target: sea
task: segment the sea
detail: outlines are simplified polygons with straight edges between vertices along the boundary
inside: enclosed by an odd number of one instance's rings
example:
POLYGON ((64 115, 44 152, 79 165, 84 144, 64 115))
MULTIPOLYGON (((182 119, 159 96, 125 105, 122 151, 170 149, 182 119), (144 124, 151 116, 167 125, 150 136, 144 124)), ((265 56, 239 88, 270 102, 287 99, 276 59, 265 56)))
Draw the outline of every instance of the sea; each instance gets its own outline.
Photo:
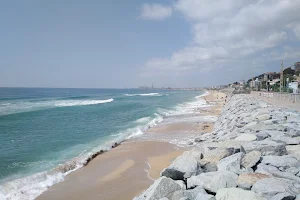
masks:
POLYGON ((0 199, 30 200, 35 198, 51 186, 63 180, 66 175, 84 166, 88 159, 101 150, 110 150, 114 144, 143 135, 145 131, 161 122, 168 116, 192 113, 196 107, 207 104, 200 97, 206 93, 202 91, 143 89, 69 89, 35 88, 0 88, 0 199))

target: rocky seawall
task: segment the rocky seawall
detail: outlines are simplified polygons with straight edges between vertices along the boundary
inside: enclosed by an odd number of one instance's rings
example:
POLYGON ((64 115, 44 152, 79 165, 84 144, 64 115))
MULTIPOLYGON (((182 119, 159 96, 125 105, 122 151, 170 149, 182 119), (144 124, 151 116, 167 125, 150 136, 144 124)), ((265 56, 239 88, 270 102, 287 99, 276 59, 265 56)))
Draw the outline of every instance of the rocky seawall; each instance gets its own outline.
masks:
POLYGON ((198 136, 193 143, 194 147, 193 150, 184 152, 181 156, 177 157, 170 166, 161 172, 161 177, 154 182, 151 186, 134 200, 295 200, 300 200, 300 113, 292 110, 276 107, 254 98, 247 95, 234 95, 223 108, 222 112, 214 126, 213 132, 198 136))

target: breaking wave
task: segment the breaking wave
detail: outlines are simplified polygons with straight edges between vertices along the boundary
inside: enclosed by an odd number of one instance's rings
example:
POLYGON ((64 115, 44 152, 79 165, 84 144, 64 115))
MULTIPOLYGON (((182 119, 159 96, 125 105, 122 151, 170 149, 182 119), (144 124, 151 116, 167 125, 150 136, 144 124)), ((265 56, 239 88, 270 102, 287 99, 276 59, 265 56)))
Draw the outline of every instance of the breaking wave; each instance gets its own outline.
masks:
POLYGON ((113 138, 105 143, 97 147, 95 147, 88 152, 85 152, 69 161, 59 165, 51 170, 34 174, 30 176, 23 178, 17 179, 7 182, 0 186, 0 199, 11 200, 29 200, 34 199, 38 196, 44 192, 51 186, 64 180, 64 177, 69 174, 80 168, 85 166, 97 156, 104 153, 117 146, 122 142, 128 139, 141 135, 148 129, 156 125, 163 120, 162 116, 156 113, 154 118, 148 117, 141 118, 141 119, 136 121, 136 123, 142 123, 132 128, 125 129, 124 131, 111 135, 113 138))
POLYGON ((0 116, 18 113, 34 111, 58 107, 82 106, 92 105, 109 103, 114 101, 114 99, 108 99, 106 100, 56 100, 36 101, 24 101, 8 102, 0 104, 0 116))
MULTIPOLYGON (((165 116, 184 114, 192 113, 196 111, 197 108, 209 106, 204 99, 199 98, 210 94, 206 92, 192 101, 180 104, 172 109, 157 109, 157 110, 153 117, 143 117, 134 121, 134 127, 125 129, 122 131, 112 134, 109 140, 99 146, 94 147, 90 150, 86 151, 69 161, 59 165, 52 169, 51 170, 38 173, 22 178, 9 181, 0 186, 0 199, 13 200, 30 200, 35 198, 45 191, 51 186, 64 180, 65 176, 78 169, 85 166, 97 156, 117 146, 122 142, 126 140, 143 134, 148 129, 155 126, 159 123, 163 121, 165 116)), ((55 107, 78 106, 82 106, 100 104, 112 102, 114 101, 114 99, 100 100, 81 100, 74 99, 70 100, 59 100, 39 102, 34 102, 19 104, 19 109, 14 112, 27 112, 27 105, 29 110, 37 110, 47 108, 55 107)), ((162 96, 158 93, 148 93, 146 94, 125 94, 125 96, 162 96)), ((4 113, 3 107, 7 106, 8 107, 14 104, 0 105, 0 116, 4 113)), ((175 143, 179 145, 180 141, 171 141, 171 143, 175 143)))
POLYGON ((156 93, 146 93, 142 94, 123 94, 126 96, 164 96, 162 94, 156 93))

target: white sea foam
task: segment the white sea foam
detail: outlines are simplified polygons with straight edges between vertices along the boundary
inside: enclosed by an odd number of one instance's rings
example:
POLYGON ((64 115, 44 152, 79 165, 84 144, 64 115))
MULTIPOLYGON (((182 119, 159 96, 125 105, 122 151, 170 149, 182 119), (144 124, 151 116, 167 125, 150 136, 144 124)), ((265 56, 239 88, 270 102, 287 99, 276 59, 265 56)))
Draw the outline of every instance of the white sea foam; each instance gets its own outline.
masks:
POLYGON ((200 95, 195 97, 196 98, 201 98, 205 96, 207 96, 211 93, 209 91, 205 91, 204 93, 200 95))
POLYGON ((113 99, 108 99, 106 100, 73 100, 61 101, 57 101, 59 102, 55 103, 55 106, 60 107, 77 106, 93 105, 98 104, 109 103, 115 100, 113 99))
POLYGON ((137 120, 136 119, 136 123, 143 123, 150 122, 148 121, 152 118, 148 117, 145 117, 141 118, 137 120))
POLYGON ((126 96, 162 96, 162 94, 156 93, 146 93, 142 94, 123 94, 126 96))
POLYGON ((149 169, 145 169, 145 170, 147 174, 147 176, 150 180, 155 181, 155 179, 153 179, 150 175, 151 166, 149 162, 147 160, 147 164, 149 169))
POLYGON ((83 106, 101 104, 109 103, 114 101, 114 99, 107 99, 105 100, 55 100, 39 101, 35 102, 29 101, 20 101, 2 104, 1 103, 0 110, 0 116, 5 115, 7 115, 17 113, 27 112, 45 109, 57 107, 62 107, 79 106, 83 106))
POLYGON ((60 165, 49 171, 45 172, 38 173, 27 177, 13 180, 7 182, 0 186, 0 199, 7 200, 30 200, 34 199, 49 188, 51 186, 64 180, 64 177, 74 171, 84 166, 88 159, 92 157, 92 155, 101 150, 107 151, 111 149, 113 144, 118 143, 131 138, 137 137, 143 134, 145 130, 156 125, 163 120, 163 117, 156 113, 154 118, 146 117, 136 120, 144 124, 135 126, 137 127, 130 128, 118 133, 114 134, 113 133, 114 139, 107 142, 99 146, 95 147, 88 152, 85 151, 80 155, 67 162, 60 165))
MULTIPOLYGON (((94 148, 88 152, 85 152, 68 162, 62 164, 47 172, 43 172, 19 179, 7 182, 0 186, 0 199, 13 200, 30 200, 35 198, 46 190, 51 186, 63 180, 66 175, 84 166, 86 162, 92 155, 101 150, 108 150, 112 148, 112 144, 121 142, 127 139, 140 136, 148 129, 163 121, 163 116, 186 114, 195 112, 197 108, 208 106, 204 100, 199 96, 204 96, 208 93, 197 96, 195 101, 180 104, 171 110, 163 109, 159 109, 154 118, 146 117, 140 118, 134 122, 138 124, 136 127, 127 129, 122 132, 114 134, 114 140, 108 141, 100 146, 94 148)), ((55 101, 50 105, 59 107, 66 106, 80 106, 113 102, 112 98, 107 100, 67 100, 55 101)), ((185 141, 173 139, 169 142, 183 147, 192 141, 188 136, 185 141)), ((146 94, 135 94, 135 96, 153 96, 160 95, 157 93, 150 93, 146 94)), ((129 94, 125 96, 134 96, 129 94)), ((0 115, 2 113, 0 108, 0 115)))

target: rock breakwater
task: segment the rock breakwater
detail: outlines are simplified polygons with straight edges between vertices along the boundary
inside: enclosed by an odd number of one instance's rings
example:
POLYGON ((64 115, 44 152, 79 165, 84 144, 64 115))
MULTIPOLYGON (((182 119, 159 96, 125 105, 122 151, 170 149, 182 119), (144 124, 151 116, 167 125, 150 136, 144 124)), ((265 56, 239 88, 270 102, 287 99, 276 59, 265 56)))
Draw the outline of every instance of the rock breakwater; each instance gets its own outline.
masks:
POLYGON ((180 156, 167 168, 163 170, 159 179, 145 191, 133 200, 234 200, 239 199, 248 200, 300 200, 300 113, 289 109, 277 107, 256 99, 247 95, 234 95, 223 108, 222 112, 215 124, 212 132, 197 136, 193 143, 193 150, 186 152, 180 156))

